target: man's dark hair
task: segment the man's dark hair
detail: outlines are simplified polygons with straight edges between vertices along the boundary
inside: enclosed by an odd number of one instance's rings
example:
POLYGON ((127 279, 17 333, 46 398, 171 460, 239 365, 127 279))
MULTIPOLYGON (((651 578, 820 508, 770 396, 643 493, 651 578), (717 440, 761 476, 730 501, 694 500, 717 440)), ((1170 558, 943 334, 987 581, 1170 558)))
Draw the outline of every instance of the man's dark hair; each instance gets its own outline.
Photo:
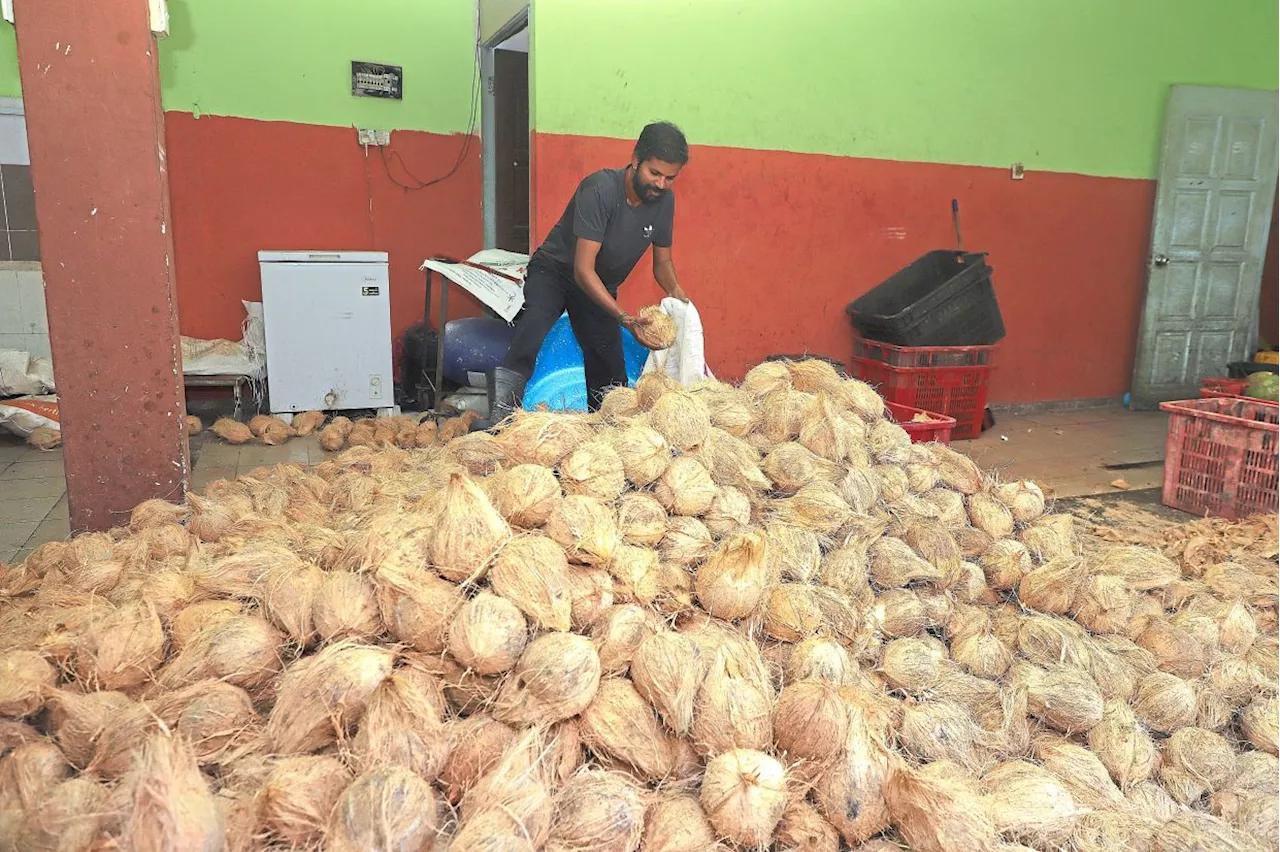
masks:
POLYGON ((683 166, 688 160, 688 146, 684 134, 675 124, 668 122, 655 122, 644 127, 634 148, 634 156, 637 161, 642 163, 651 158, 664 162, 683 166))

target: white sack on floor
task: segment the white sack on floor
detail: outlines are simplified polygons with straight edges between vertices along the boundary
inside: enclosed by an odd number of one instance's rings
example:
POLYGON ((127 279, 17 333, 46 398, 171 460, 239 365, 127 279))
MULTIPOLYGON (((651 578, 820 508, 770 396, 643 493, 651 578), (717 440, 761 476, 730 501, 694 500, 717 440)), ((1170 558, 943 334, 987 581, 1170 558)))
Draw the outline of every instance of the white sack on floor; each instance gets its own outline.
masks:
POLYGON ((8 349, 0 349, 0 397, 36 395, 51 392, 55 389, 52 362, 46 358, 33 358, 27 351, 8 349))
POLYGON ((676 342, 670 349, 650 353, 642 372, 658 371, 663 372, 684 386, 690 386, 704 379, 713 377, 705 361, 703 327, 696 307, 691 303, 668 297, 663 299, 659 306, 674 322, 676 329, 676 342))
POLYGON ((58 398, 55 394, 45 396, 29 396, 12 399, 0 400, 0 428, 26 439, 39 427, 60 431, 58 408, 58 398))
POLYGON ((266 346, 261 303, 244 301, 247 317, 242 326, 243 338, 239 342, 222 339, 209 340, 181 337, 181 348, 183 371, 184 375, 244 375, 254 379, 262 379, 266 374, 266 346))

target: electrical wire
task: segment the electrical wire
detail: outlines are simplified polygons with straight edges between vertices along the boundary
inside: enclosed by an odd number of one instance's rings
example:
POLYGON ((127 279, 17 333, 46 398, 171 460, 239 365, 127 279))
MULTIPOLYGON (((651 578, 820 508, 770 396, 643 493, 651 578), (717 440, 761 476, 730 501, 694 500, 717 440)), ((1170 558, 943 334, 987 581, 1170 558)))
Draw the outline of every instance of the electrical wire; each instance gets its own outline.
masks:
POLYGON ((471 106, 467 127, 459 153, 453 164, 446 173, 438 177, 425 181, 414 175, 398 152, 392 149, 388 155, 388 146, 379 146, 381 157, 387 176, 393 183, 406 191, 416 191, 425 189, 443 182, 455 175, 465 161, 472 145, 472 140, 476 133, 479 118, 481 63, 481 49, 477 24, 472 84, 471 89, 471 106), (400 168, 412 183, 403 182, 393 174, 391 166, 392 158, 398 163, 400 168))

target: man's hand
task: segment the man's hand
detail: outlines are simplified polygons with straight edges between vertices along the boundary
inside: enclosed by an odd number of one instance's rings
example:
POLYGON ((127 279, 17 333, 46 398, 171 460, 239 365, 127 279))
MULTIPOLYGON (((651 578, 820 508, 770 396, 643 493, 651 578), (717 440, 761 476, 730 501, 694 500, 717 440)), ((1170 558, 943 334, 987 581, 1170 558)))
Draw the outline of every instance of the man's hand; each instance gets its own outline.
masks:
POLYGON ((675 286, 669 294, 670 297, 685 303, 689 303, 692 301, 687 294, 679 284, 676 284, 675 286))
POLYGON ((621 325, 629 330, 635 335, 637 329, 642 329, 650 323, 649 319, 632 315, 625 312, 619 316, 618 320, 621 325))

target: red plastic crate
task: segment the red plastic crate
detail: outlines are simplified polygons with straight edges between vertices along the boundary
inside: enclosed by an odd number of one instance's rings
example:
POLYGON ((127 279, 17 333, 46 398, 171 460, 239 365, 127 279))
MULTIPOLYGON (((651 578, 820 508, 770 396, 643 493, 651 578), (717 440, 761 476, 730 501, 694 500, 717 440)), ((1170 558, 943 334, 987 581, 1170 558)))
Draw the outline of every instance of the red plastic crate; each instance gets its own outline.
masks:
POLYGON ((907 432, 913 443, 925 443, 934 441, 945 444, 949 444, 956 422, 954 418, 892 402, 886 401, 885 405, 893 420, 907 432), (931 419, 924 421, 912 420, 918 414, 925 414, 931 419))
POLYGON ((881 361, 855 357, 853 361, 853 376, 877 387, 879 393, 889 402, 951 417, 957 420, 951 437, 958 440, 978 437, 981 433, 992 367, 988 365, 948 367, 896 367, 881 361))
POLYGON ((1240 379, 1212 377, 1202 379, 1200 394, 1200 398, 1226 398, 1243 397, 1247 383, 1247 379, 1240 379))
POLYGON ((854 357, 882 362, 895 367, 952 367, 990 365, 994 357, 995 345, 932 347, 909 347, 890 344, 859 337, 855 339, 854 357))
POLYGON ((1278 509, 1278 472, 1280 468, 1280 406, 1270 402, 1237 398, 1211 398, 1161 403, 1160 408, 1170 414, 1165 460, 1162 501, 1165 505, 1197 515, 1239 519, 1262 513, 1275 514, 1278 509))

